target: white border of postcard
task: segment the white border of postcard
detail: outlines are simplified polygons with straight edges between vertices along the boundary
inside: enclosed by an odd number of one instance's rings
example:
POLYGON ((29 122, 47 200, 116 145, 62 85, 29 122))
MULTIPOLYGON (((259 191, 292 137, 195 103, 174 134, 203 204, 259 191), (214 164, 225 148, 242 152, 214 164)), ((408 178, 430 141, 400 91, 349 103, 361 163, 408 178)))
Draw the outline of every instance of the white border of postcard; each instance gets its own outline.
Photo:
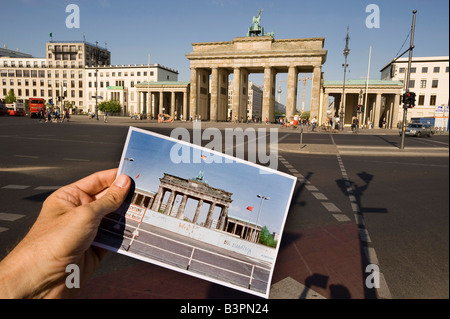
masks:
MULTIPOLYGON (((135 143, 133 140, 134 136, 134 133, 142 133, 135 136, 140 136, 140 138, 148 139, 149 141, 154 142, 161 143, 161 147, 163 148, 167 141, 174 143, 174 145, 177 145, 178 150, 187 149, 191 150, 193 155, 194 154, 200 152, 200 154, 209 154, 212 156, 218 157, 223 159, 229 165, 239 164, 243 164, 245 165, 240 165, 235 167, 239 167, 240 172, 244 172, 247 171, 255 177, 252 177, 254 182, 258 183, 260 177, 264 175, 267 176, 274 174, 272 178, 280 178, 276 180, 278 180, 283 182, 284 188, 280 186, 271 184, 272 185, 254 185, 255 189, 260 188, 264 186, 264 192, 270 194, 271 192, 275 193, 280 192, 280 193, 277 194, 280 196, 276 196, 272 200, 273 203, 270 204, 276 205, 274 204, 277 203, 280 205, 278 216, 271 216, 272 218, 277 219, 279 219, 274 222, 278 222, 277 227, 279 227, 277 235, 277 241, 276 246, 275 248, 271 248, 273 253, 271 256, 270 253, 265 253, 264 250, 265 246, 261 244, 258 243, 248 242, 248 244, 240 245, 236 243, 232 243, 234 247, 241 248, 240 246, 245 246, 244 249, 251 250, 253 249, 253 253, 259 249, 261 250, 261 252, 257 252, 262 256, 266 255, 267 259, 267 260, 258 259, 253 256, 246 256, 242 255, 244 257, 240 258, 239 256, 241 256, 240 254, 235 251, 231 251, 230 254, 234 258, 230 258, 230 263, 233 263, 239 259, 242 265, 243 264, 249 265, 247 261, 254 261, 255 265, 258 264, 255 269, 255 266, 252 267, 250 277, 249 275, 250 281, 251 284, 253 278, 253 276, 257 276, 253 274, 256 273, 256 268, 258 268, 258 265, 265 265, 267 266, 265 270, 267 270, 268 274, 267 281, 262 285, 266 288, 261 290, 261 288, 258 290, 252 290, 250 286, 246 287, 240 284, 235 284, 237 283, 232 281, 234 280, 228 280, 226 277, 222 279, 218 278, 212 277, 204 273, 201 273, 204 271, 195 272, 195 270, 190 270, 184 269, 179 267, 179 266, 164 262, 162 259, 158 260, 152 257, 149 257, 145 256, 144 252, 141 251, 142 254, 141 254, 123 249, 123 245, 119 248, 118 248, 101 241, 101 239, 97 239, 100 241, 94 241, 94 245, 114 251, 119 253, 125 255, 144 261, 170 269, 186 274, 199 278, 207 280, 211 282, 226 286, 241 291, 262 297, 267 298, 268 298, 272 278, 277 256, 278 254, 283 231, 285 224, 292 197, 297 179, 294 177, 285 173, 274 170, 270 168, 266 167, 253 163, 237 158, 221 153, 193 144, 191 144, 187 142, 162 135, 149 131, 133 127, 130 127, 128 133, 125 145, 123 151, 119 167, 118 174, 118 175, 122 173, 122 171, 123 173, 125 166, 128 170, 130 166, 127 167, 129 159, 128 157, 127 159, 127 154, 132 151, 129 149, 130 143, 130 142, 134 142, 133 147, 135 143), (159 141, 154 139, 155 138, 160 139, 161 142, 157 142, 159 141), (261 174, 261 170, 264 171, 264 174, 261 174), (278 200, 281 202, 277 202, 277 198, 281 198, 278 200), (283 191, 283 196, 280 195, 283 191), (144 133, 144 136, 140 135, 144 133), (253 169, 255 168, 259 169, 257 170, 253 169), (258 177, 257 174, 261 175, 258 177), (258 173, 253 173, 256 172, 258 173)), ((224 242, 230 246, 231 246, 229 242, 228 240, 227 242, 227 236, 233 240, 230 241, 237 240, 241 240, 241 243, 243 239, 233 239, 234 238, 241 236, 243 234, 237 234, 232 235, 229 233, 223 230, 213 229, 206 229, 206 227, 201 226, 195 223, 190 222, 189 218, 187 222, 186 222, 182 220, 178 220, 180 225, 185 222, 187 226, 183 226, 184 228, 188 227, 190 232, 189 235, 191 237, 184 237, 184 236, 188 235, 183 233, 164 227, 163 233, 165 231, 168 233, 173 234, 174 231, 177 237, 177 238, 173 239, 173 238, 169 240, 180 243, 180 245, 189 245, 185 243, 183 239, 180 240, 180 238, 186 238, 186 242, 190 243, 192 244, 197 238, 198 237, 211 239, 212 237, 216 237, 216 235, 211 236, 211 232, 217 233, 217 237, 221 237, 218 240, 222 243, 224 242), (199 233, 197 235, 193 235, 191 234, 196 231, 199 233), (223 239, 224 237, 225 235, 225 239, 223 239)), ((134 208, 135 212, 131 212, 131 215, 134 215, 126 219, 125 225, 124 227, 133 222, 136 223, 140 218, 140 221, 138 226, 132 226, 136 229, 134 230, 133 235, 129 233, 128 234, 128 238, 129 240, 132 235, 132 238, 130 244, 131 246, 131 242, 135 239, 135 235, 139 236, 139 232, 138 231, 137 232, 138 228, 142 235, 143 230, 142 225, 150 227, 155 227, 152 229, 158 229, 158 230, 162 229, 157 227, 161 225, 159 225, 157 220, 161 219, 160 223, 169 223, 167 225, 171 224, 168 222, 175 219, 175 217, 171 217, 167 216, 167 217, 163 214, 160 213, 163 211, 157 212, 153 211, 149 209, 151 205, 147 209, 143 206, 143 214, 139 215, 139 206, 134 205, 133 210, 134 208), (146 222, 148 222, 151 221, 152 225, 147 224, 146 222), (157 217, 160 216, 162 217, 157 217)), ((170 164, 167 163, 169 162, 164 161, 160 161, 160 163, 165 163, 166 168, 162 169, 162 164, 161 167, 156 166, 152 166, 151 168, 147 167, 143 168, 144 164, 140 168, 139 163, 135 163, 138 162, 133 160, 133 165, 134 173, 139 172, 141 171, 139 170, 144 170, 144 169, 148 171, 150 169, 153 173, 158 174, 161 178, 166 175, 165 174, 164 170, 166 170, 168 166, 173 168, 180 169, 181 168, 180 164, 174 163, 169 158, 170 164)), ((262 204, 266 205, 268 210, 270 209, 269 204, 265 203, 265 200, 263 204, 263 199, 261 199, 261 204, 259 204, 260 202, 259 201, 261 197, 257 198, 256 197, 256 196, 248 196, 251 197, 255 197, 255 198, 256 199, 251 198, 248 200, 253 202, 254 203, 258 203, 254 208, 252 207, 247 207, 247 211, 248 210, 253 212, 247 212, 246 210, 245 214, 249 214, 251 214, 247 216, 252 216, 253 222, 255 217, 255 215, 258 214, 258 208, 260 213, 261 211, 262 204)), ((218 258, 222 258, 221 263, 223 262, 223 258, 224 258, 220 253, 214 252, 212 251, 217 247, 218 252, 223 251, 223 247, 215 246, 210 246, 212 244, 210 243, 206 243, 209 245, 208 247, 215 247, 210 252, 206 251, 205 255, 209 253, 212 257, 210 258, 215 258, 214 255, 218 258)), ((206 166, 206 170, 205 168, 205 164, 203 164, 203 167, 202 172, 204 170, 211 173, 211 172, 215 172, 214 170, 214 166, 215 162, 211 162, 213 163, 207 163, 206 166), (211 165, 213 166, 208 166, 211 165)), ((164 156, 169 156, 169 154, 164 154, 167 153, 167 149, 161 149, 161 152, 155 152, 151 153, 155 156, 153 157, 164 156)), ((142 178, 139 173, 139 175, 135 176, 136 177, 130 176, 135 182, 137 186, 139 184, 137 183, 143 183, 145 182, 141 182, 142 178), (141 180, 137 179, 141 178, 141 180)), ((143 143, 142 146, 142 154, 139 153, 141 157, 145 155, 147 143, 143 143)), ((203 264, 207 257, 203 256, 200 258, 204 260, 198 261, 198 265, 200 265, 204 266, 203 264)), ((154 195, 153 200, 155 199, 157 190, 159 189, 152 189, 154 195)), ((223 171, 223 166, 217 166, 216 172, 217 171, 221 170, 223 171)), ((273 211, 278 209, 274 209, 269 212, 266 213, 266 216, 269 216, 273 211)), ((237 180, 231 176, 234 174, 229 174, 226 176, 228 176, 235 181, 237 180)), ((241 189, 238 187, 243 187, 243 185, 239 185, 239 186, 235 184, 234 188, 241 189)), ((183 176, 184 179, 193 178, 193 176, 183 176)), ((227 219, 228 220, 229 220, 231 212, 227 211, 228 212, 227 219)), ((241 226, 241 232, 241 233, 245 232, 242 229, 245 229, 245 226, 241 226)), ((198 168, 200 164, 197 163, 195 167, 198 172, 198 168)), ((254 224, 261 227, 262 227, 262 224, 256 223, 254 224)), ((194 252, 195 248, 193 248, 191 256, 191 259, 194 252)), ((245 221, 245 218, 241 218, 236 220, 241 220, 245 221)), ((148 234, 149 236, 153 236, 153 235, 150 231, 148 234)), ((252 184, 252 180, 249 180, 248 183, 252 184)), ((239 207, 243 210, 245 210, 245 207, 239 207)), ((239 276, 239 274, 234 274, 234 270, 233 273, 235 276, 239 276)), ((211 185, 212 188, 216 187, 215 185, 211 185)), ((136 148, 133 148, 134 152, 136 152, 136 148)), ((207 175, 205 178, 207 179, 209 174, 205 174, 207 175)), ((254 187, 248 187, 247 185, 246 189, 247 189, 254 187)), ((161 237, 161 234, 156 234, 156 235, 161 237)), ((121 239, 125 241, 125 236, 121 239)), ((153 180, 153 186, 154 188, 155 183, 153 180)), ((220 188, 221 187, 217 187, 220 189, 225 188, 225 187, 220 188)), ((236 194, 231 195, 235 197, 236 197, 236 194)), ((200 247, 199 251, 202 252, 202 250, 200 247)), ((161 202, 162 202, 164 198, 161 198, 161 202)), ((228 182, 225 179, 224 183, 228 182)), ((237 211, 236 207, 232 207, 236 210, 237 211)), ((149 158, 149 156, 147 156, 144 158, 149 158)), ((178 202, 180 202, 180 200, 178 197, 178 202)), ((249 236, 247 236, 247 241, 249 238, 249 236)), ((174 200, 175 199, 172 199, 172 204, 174 200)), ((188 167, 193 167, 194 169, 193 165, 188 167)), ((270 203, 270 200, 266 201, 270 203)), ((243 214, 245 213, 240 212, 239 213, 243 214)), ((230 269, 226 271, 230 272, 230 269)), ((218 227, 217 225, 213 228, 218 227)), ((265 267, 260 267, 261 269, 265 267)), ((216 266, 212 266, 210 267, 214 267, 216 266)), ((223 174, 223 172, 220 172, 221 173, 223 174)), ((151 178, 155 179, 154 177, 151 178)), ((209 184, 205 184, 208 185, 209 187, 209 184)), ((144 163, 144 161, 141 162, 144 163)), ((147 235, 147 233, 144 234, 147 235)), ((142 241, 141 244, 143 244, 142 241)), ((232 266, 235 267, 235 265, 232 266)), ((241 176, 236 176, 239 177, 241 176)), ((176 196, 178 195, 173 195, 176 196)), ((183 208, 184 210, 184 205, 183 208)), ((258 217, 259 219, 259 214, 258 217)), ((143 237, 145 236, 140 236, 143 237)), ((137 241, 137 236, 136 239, 137 241)), ((130 247, 129 245, 128 248, 130 247)), ((152 255, 147 255, 150 256, 152 255)), ((188 268, 189 269, 189 265, 188 268)))

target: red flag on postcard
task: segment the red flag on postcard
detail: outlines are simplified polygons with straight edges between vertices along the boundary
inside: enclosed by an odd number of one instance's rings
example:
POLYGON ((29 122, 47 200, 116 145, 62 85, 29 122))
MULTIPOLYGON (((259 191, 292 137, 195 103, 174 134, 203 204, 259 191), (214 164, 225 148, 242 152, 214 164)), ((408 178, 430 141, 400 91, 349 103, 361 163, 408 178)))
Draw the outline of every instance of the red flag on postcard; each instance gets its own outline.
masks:
POLYGON ((136 177, 137 180, 140 176, 140 175, 139 173, 136 177))
POLYGON ((248 206, 246 209, 250 211, 253 211, 254 206, 253 208, 253 206, 248 206))

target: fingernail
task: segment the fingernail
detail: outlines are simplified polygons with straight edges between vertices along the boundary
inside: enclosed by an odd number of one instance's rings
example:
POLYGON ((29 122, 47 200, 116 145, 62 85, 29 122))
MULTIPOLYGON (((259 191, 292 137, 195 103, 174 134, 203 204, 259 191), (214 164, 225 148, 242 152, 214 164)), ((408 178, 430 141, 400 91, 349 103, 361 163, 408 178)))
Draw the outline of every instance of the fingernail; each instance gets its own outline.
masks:
POLYGON ((127 175, 123 174, 120 174, 116 179, 114 183, 115 185, 121 188, 124 188, 127 184, 129 180, 129 177, 127 175))

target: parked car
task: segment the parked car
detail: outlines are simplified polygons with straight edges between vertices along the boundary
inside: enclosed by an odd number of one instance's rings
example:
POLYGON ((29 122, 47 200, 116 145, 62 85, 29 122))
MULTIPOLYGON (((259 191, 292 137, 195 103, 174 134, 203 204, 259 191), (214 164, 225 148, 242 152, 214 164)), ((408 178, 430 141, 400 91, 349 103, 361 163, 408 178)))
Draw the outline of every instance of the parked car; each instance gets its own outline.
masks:
MULTIPOLYGON (((424 136, 431 137, 433 133, 431 126, 425 124, 419 123, 410 123, 405 129, 405 135, 421 137, 424 136)), ((401 135, 403 130, 399 130, 399 134, 401 135)))

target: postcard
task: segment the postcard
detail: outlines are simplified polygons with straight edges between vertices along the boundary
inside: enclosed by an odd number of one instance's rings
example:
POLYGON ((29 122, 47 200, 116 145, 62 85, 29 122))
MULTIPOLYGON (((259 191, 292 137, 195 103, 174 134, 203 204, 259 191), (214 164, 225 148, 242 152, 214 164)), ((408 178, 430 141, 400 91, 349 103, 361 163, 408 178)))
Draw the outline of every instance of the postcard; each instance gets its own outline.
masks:
POLYGON ((268 298, 271 281, 283 231, 296 181, 293 176, 196 145, 141 129, 130 127, 122 155, 118 174, 126 174, 132 178, 134 183, 128 199, 119 210, 106 216, 102 221, 94 245, 183 273, 262 297, 268 298), (190 160, 178 161, 181 153, 190 160))

